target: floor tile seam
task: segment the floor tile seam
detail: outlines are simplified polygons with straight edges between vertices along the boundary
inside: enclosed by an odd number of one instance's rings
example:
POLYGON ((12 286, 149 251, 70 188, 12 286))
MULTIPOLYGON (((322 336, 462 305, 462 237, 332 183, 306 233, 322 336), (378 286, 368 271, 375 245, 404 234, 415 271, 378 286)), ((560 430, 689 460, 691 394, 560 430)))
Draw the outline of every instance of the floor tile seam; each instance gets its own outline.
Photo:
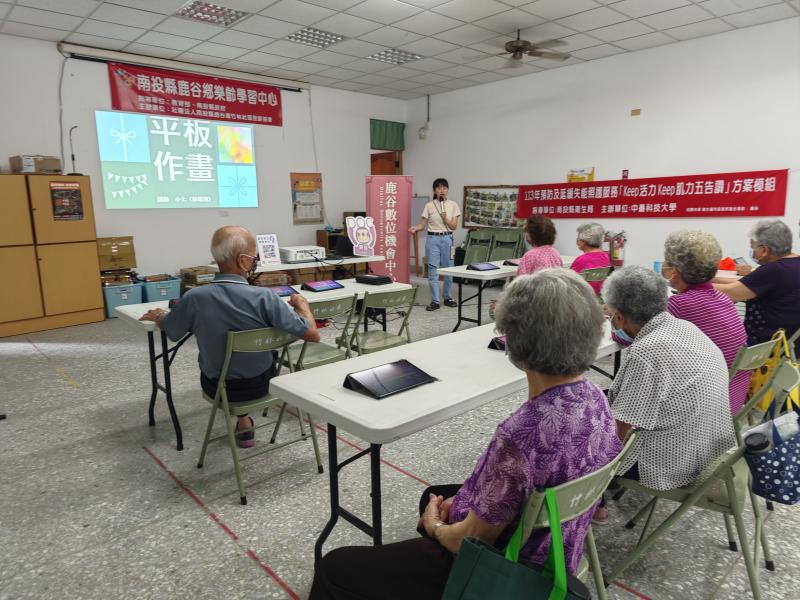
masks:
POLYGON ((76 380, 61 366, 56 364, 44 351, 40 349, 35 341, 31 340, 26 334, 25 338, 28 342, 56 373, 69 385, 74 388, 79 389, 83 386, 76 380))
POLYGON ((300 600, 299 596, 275 571, 262 561, 255 552, 240 541, 241 537, 235 532, 214 512, 210 510, 200 497, 196 494, 147 447, 142 445, 142 448, 150 457, 173 481, 198 507, 204 513, 224 532, 233 543, 265 573, 277 583, 292 600, 300 600))

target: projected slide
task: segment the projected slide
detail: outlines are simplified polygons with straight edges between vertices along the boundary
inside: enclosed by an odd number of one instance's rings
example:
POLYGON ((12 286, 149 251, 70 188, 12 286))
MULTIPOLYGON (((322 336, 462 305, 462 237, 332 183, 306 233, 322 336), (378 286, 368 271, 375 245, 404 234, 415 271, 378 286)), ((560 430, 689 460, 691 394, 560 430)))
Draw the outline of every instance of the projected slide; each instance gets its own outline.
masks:
POLYGON ((135 113, 96 111, 96 121, 105 203, 107 209, 172 208, 229 208, 258 206, 253 126, 245 124, 230 124, 204 120, 135 113))

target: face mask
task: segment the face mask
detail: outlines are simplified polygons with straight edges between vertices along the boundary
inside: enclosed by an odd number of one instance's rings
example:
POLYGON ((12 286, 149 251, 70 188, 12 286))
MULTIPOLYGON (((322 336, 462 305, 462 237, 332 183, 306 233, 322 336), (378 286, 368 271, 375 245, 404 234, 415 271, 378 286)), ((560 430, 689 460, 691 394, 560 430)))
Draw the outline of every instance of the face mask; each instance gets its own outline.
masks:
POLYGON ((632 344, 634 340, 622 329, 615 328, 611 331, 613 331, 614 336, 626 345, 632 344))
POLYGON ((252 259, 252 262, 250 267, 245 274, 245 278, 251 283, 255 277, 255 272, 258 266, 258 257, 245 254, 242 255, 252 259))
POLYGON ((750 253, 750 257, 754 262, 758 263, 758 260, 755 255, 755 249, 753 248, 751 248, 750 253))
POLYGON ((612 316, 612 331, 613 335, 625 345, 627 346, 633 343, 634 339, 629 336, 623 329, 614 327, 613 324, 613 314, 612 316))

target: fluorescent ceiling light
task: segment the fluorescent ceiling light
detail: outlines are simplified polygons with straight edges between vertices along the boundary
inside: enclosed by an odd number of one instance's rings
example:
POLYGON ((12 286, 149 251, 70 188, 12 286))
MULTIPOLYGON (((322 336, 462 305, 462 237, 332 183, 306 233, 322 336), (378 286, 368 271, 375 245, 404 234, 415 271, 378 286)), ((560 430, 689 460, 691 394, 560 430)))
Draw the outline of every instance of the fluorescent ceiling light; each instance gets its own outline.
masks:
POLYGON ((323 49, 327 47, 343 40, 344 36, 337 34, 324 31, 311 27, 307 27, 287 36, 287 40, 323 49))
POLYGON ((388 49, 369 56, 366 58, 394 65, 400 65, 423 58, 422 56, 401 50, 397 49, 388 49))
POLYGON ((174 15, 185 19, 224 27, 228 27, 234 23, 249 15, 249 13, 229 8, 215 4, 203 2, 199 0, 193 0, 180 8, 174 15))

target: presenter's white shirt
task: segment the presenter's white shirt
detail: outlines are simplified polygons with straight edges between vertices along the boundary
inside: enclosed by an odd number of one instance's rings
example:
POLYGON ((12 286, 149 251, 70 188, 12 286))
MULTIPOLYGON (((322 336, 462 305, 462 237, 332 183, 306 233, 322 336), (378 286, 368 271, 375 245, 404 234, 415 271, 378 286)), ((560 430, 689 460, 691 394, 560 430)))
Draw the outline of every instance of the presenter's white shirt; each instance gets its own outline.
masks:
POLYGON ((428 219, 427 227, 427 231, 437 233, 453 231, 444 223, 441 214, 441 207, 444 206, 444 213, 449 221, 454 217, 460 217, 462 213, 458 204, 450 199, 447 199, 442 203, 436 200, 432 200, 427 203, 422 212, 422 217, 428 219))

